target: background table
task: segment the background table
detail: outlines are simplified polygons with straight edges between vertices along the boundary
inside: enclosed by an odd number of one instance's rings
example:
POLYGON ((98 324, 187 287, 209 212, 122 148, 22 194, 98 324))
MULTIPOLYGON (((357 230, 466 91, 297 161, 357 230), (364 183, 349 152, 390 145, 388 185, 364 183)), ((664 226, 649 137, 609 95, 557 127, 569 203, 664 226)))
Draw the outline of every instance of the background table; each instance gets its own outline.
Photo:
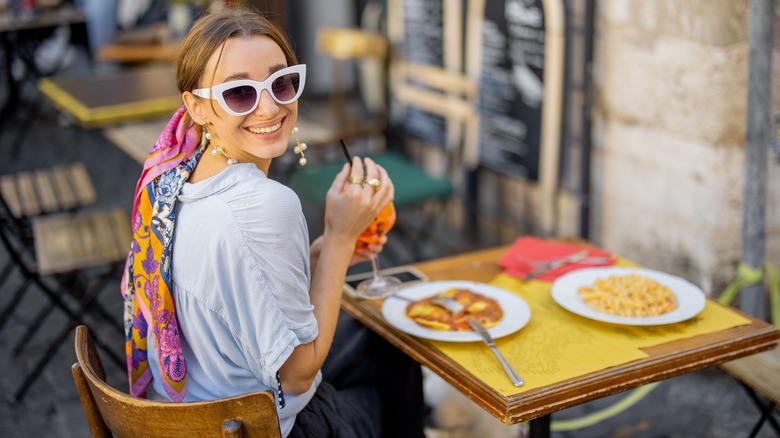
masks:
POLYGON ((181 96, 176 85, 173 66, 164 64, 121 69, 110 72, 96 74, 84 77, 51 77, 42 79, 39 83, 39 90, 58 108, 71 116, 82 126, 88 128, 171 114, 182 105, 181 96))
POLYGON ((178 43, 164 42, 161 43, 127 44, 116 43, 105 46, 100 49, 97 54, 97 59, 103 61, 112 61, 122 63, 140 63, 154 61, 166 61, 171 62, 175 61, 180 46, 178 43))
POLYGON ((26 82, 34 82, 44 76, 55 74, 63 65, 67 51, 63 52, 58 60, 50 60, 45 67, 35 59, 39 47, 52 37, 57 29, 62 26, 68 26, 70 35, 69 42, 82 51, 87 61, 92 58, 87 32, 86 18, 83 12, 67 4, 56 8, 37 8, 30 12, 17 16, 8 11, 0 14, 0 42, 4 57, 2 70, 5 81, 5 101, 0 108, 0 137, 8 131, 17 133, 9 142, 12 148, 11 157, 16 155, 40 109, 40 99, 34 99, 31 103, 24 99, 23 86, 26 82), (13 68, 18 64, 24 67, 23 75, 15 74, 13 68), (27 106, 26 111, 21 109, 22 103, 27 106))

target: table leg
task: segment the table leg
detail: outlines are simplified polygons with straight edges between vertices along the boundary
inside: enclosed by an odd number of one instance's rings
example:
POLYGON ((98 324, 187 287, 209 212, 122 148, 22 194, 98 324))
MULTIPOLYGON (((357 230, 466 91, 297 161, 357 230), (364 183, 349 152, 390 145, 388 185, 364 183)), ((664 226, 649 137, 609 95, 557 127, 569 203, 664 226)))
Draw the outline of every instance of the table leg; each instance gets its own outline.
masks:
POLYGON ((530 420, 529 425, 529 438, 549 438, 551 433, 550 431, 551 419, 551 415, 548 414, 534 419, 530 420))
POLYGON ((5 55, 5 59, 3 72, 5 77, 6 85, 6 102, 2 108, 2 118, 0 121, 4 120, 18 103, 19 95, 17 84, 13 77, 12 68, 15 52, 13 46, 9 40, 9 35, 6 33, 0 33, 0 46, 1 44, 5 55))

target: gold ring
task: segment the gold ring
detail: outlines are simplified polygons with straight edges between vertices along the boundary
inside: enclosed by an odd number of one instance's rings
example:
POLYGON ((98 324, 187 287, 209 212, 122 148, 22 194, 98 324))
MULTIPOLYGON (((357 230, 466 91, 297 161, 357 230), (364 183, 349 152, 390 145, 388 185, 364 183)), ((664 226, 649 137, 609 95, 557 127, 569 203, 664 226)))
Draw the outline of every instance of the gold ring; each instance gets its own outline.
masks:
POLYGON ((349 178, 349 183, 354 184, 362 185, 364 181, 364 178, 360 176, 352 175, 349 178))
POLYGON ((373 178, 368 178, 366 179, 365 179, 364 183, 372 187, 373 191, 375 192, 379 191, 381 187, 381 183, 380 180, 373 178))

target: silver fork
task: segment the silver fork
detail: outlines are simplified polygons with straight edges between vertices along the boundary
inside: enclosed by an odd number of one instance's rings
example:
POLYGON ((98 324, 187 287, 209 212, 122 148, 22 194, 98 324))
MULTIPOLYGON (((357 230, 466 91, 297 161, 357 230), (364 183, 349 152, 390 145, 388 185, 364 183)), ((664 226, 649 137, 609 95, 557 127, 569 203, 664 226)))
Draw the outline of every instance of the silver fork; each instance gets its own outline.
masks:
MULTIPOLYGON (((534 271, 538 271, 547 270, 556 266, 556 264, 560 264, 561 260, 564 260, 571 256, 560 257, 545 261, 539 261, 527 259, 521 256, 516 256, 515 259, 519 262, 532 266, 534 271)), ((603 264, 610 261, 611 257, 603 256, 587 256, 581 259, 579 259, 578 253, 573 254, 576 255, 574 262, 581 264, 596 265, 603 264)))
MULTIPOLYGON (((497 347, 492 337, 481 323, 471 318, 467 318, 467 321, 474 331, 480 335, 486 345, 490 348, 491 352, 495 355, 504 369, 514 386, 518 387, 524 385, 523 380, 506 359, 497 347)), ((446 309, 454 315, 461 315, 465 309, 461 303, 452 298, 441 296, 437 296, 431 299, 431 303, 446 309)))

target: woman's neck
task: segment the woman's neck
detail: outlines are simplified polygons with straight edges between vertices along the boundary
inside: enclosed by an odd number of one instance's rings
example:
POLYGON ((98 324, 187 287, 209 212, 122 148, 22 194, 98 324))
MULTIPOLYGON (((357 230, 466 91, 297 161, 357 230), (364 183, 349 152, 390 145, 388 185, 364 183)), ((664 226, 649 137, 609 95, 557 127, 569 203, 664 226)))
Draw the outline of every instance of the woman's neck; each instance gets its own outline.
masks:
POLYGON ((191 183, 197 183, 218 174, 230 166, 229 159, 236 164, 241 163, 251 163, 267 175, 271 163, 271 159, 263 159, 255 157, 245 158, 234 158, 229 151, 218 147, 220 147, 213 143, 209 145, 193 171, 188 181, 191 183))

